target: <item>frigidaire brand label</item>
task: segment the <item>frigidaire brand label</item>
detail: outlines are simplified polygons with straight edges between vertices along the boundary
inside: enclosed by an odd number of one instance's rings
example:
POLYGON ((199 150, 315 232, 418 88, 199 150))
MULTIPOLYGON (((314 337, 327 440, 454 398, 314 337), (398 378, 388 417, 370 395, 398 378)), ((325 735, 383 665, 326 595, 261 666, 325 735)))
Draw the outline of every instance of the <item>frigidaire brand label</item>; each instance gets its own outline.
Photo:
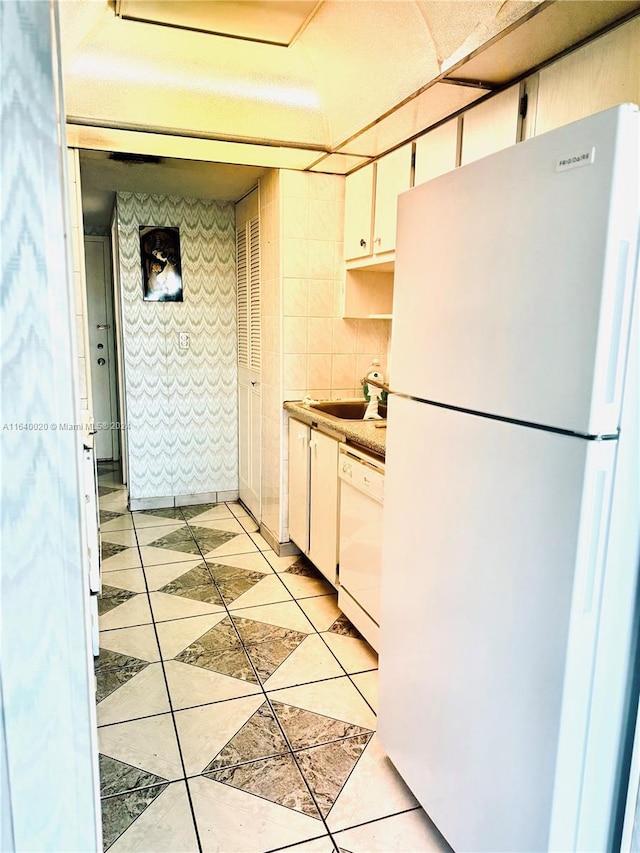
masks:
POLYGON ((591 149, 584 151, 561 157, 556 160, 556 165, 555 170, 558 172, 593 164, 595 157, 595 148, 591 148, 591 149))

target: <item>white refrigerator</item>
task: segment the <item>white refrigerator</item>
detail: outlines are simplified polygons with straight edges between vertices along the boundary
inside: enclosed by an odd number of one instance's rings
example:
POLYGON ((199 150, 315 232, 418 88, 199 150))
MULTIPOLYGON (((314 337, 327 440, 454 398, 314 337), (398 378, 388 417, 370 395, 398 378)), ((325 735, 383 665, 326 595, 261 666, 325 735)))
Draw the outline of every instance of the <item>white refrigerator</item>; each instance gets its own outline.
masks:
POLYGON ((637 106, 623 105, 522 143, 409 190, 399 197, 386 466, 381 628, 379 737, 394 764, 449 844, 457 851, 606 851, 617 836, 628 771, 629 719, 635 716, 633 685, 640 535, 640 297, 634 300, 639 219, 639 116, 637 106))

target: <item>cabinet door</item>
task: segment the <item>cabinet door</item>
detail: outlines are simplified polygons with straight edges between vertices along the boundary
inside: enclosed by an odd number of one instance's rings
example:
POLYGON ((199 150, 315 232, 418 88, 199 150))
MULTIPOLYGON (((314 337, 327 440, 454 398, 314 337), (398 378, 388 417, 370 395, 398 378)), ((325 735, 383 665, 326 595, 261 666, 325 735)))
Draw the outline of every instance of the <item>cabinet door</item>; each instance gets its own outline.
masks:
POLYGON ((345 184, 345 214, 344 237, 344 251, 346 260, 358 258, 370 255, 372 251, 371 242, 373 198, 373 187, 374 165, 370 164, 347 176, 345 184))
POLYGON ((380 253, 394 250, 396 242, 397 208, 397 200, 400 193, 410 188, 411 180, 411 166, 412 144, 409 143, 377 160, 373 253, 380 253))
POLYGON ((640 103, 640 17, 630 21, 566 56, 540 71, 536 124, 536 135, 625 102, 640 103))
POLYGON ((457 164, 458 130, 460 121, 456 118, 427 133, 423 136, 416 140, 416 149, 414 182, 416 186, 455 168, 457 164))
POLYGON ((333 585, 338 580, 336 575, 338 551, 338 441, 312 429, 310 448, 311 469, 310 500, 311 508, 310 517, 309 558, 333 585))
POLYGON ((304 553, 308 553, 309 541, 309 440, 310 428, 292 418, 289 421, 289 458, 288 463, 289 485, 289 536, 304 553))
POLYGON ((502 92, 479 105, 468 110, 463 117, 461 166, 514 144, 518 141, 520 92, 520 85, 518 84, 502 92))

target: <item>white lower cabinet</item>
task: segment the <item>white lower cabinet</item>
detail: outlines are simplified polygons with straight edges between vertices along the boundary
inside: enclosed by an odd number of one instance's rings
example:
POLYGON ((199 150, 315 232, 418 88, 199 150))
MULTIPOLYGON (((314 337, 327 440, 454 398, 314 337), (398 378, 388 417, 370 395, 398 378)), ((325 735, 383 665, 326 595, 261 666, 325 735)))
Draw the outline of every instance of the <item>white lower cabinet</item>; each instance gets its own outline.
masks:
POLYGON ((291 417, 289 423, 289 537, 333 585, 337 585, 339 499, 338 480, 338 440, 291 417))

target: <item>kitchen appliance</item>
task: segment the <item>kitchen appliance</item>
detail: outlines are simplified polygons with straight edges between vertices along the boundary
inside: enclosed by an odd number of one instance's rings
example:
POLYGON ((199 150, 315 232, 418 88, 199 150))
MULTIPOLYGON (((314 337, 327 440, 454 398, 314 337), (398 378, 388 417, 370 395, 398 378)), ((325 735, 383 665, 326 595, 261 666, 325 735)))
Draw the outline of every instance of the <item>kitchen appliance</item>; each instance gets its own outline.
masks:
POLYGON ((382 566, 382 532, 385 464, 381 460, 350 445, 341 444, 339 449, 340 513, 339 551, 340 557, 338 603, 340 608, 375 650, 379 649, 380 615, 380 581, 382 566))
POLYGON ((388 407, 381 632, 379 736, 392 761, 455 851, 612 850, 624 801, 629 721, 635 716, 631 691, 640 536, 640 403, 639 300, 634 298, 639 217, 639 123, 637 106, 623 105, 526 141, 444 175, 400 195, 394 290, 391 393, 388 407))

